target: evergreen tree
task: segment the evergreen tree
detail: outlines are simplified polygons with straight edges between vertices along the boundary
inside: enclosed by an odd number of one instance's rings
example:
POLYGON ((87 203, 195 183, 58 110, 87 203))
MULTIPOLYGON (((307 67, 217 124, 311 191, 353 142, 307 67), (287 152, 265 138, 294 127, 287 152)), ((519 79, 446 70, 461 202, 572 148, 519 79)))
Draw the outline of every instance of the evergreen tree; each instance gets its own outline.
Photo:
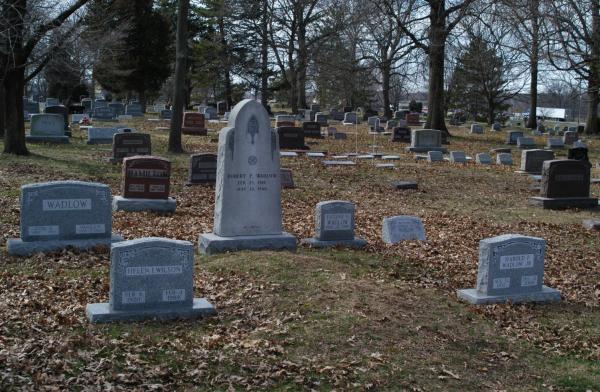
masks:
POLYGON ((493 50, 484 39, 479 36, 473 36, 467 48, 460 56, 455 67, 449 84, 447 102, 449 109, 460 109, 471 114, 473 119, 486 118, 489 124, 493 124, 497 112, 509 107, 504 103, 515 95, 508 89, 509 81, 507 77, 508 69, 502 57, 493 50))

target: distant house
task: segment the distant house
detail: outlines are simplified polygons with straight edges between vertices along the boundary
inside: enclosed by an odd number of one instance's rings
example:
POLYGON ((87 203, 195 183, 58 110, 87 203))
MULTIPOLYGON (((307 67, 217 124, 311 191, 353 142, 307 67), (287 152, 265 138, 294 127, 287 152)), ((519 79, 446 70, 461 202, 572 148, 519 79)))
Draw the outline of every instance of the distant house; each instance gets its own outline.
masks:
POLYGON ((548 120, 561 121, 566 121, 567 117, 567 109, 557 108, 552 108, 536 107, 536 114, 537 118, 548 120))

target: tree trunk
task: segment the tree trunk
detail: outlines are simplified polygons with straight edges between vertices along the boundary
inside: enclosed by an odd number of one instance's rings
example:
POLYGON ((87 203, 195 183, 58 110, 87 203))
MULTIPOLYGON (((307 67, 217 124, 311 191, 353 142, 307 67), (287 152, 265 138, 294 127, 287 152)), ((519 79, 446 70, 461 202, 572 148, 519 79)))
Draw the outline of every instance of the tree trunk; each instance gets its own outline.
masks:
POLYGON ((531 44, 530 65, 530 107, 527 128, 533 129, 537 129, 537 100, 538 74, 539 52, 539 0, 532 0, 530 10, 532 26, 531 29, 532 33, 531 36, 532 40, 531 44))
POLYGON ((383 63, 385 64, 381 67, 382 79, 382 89, 384 112, 384 116, 391 120, 393 116, 390 106, 390 82, 391 74, 390 67, 387 63, 383 63))
POLYGON ((4 84, 6 96, 6 131, 4 137, 4 152, 19 155, 29 155, 26 145, 25 138, 25 133, 23 105, 24 73, 24 66, 20 65, 8 72, 4 84))
POLYGON ((600 84, 597 78, 595 77, 593 72, 591 72, 591 75, 588 80, 588 87, 587 91, 588 99, 588 110, 585 131, 586 134, 595 134, 600 133, 600 123, 598 117, 598 106, 600 102, 599 93, 600 84))
POLYGON ((5 90, 3 84, 0 84, 0 137, 3 137, 5 133, 6 123, 6 103, 5 90))
POLYGON ((308 58, 308 52, 306 44, 306 34, 304 26, 300 26, 298 34, 298 62, 297 85, 297 100, 299 108, 307 108, 306 91, 306 81, 308 58))
POLYGON ((224 18, 223 14, 225 10, 221 10, 221 14, 218 19, 219 30, 221 47, 221 52, 222 62, 224 70, 224 81, 225 99, 229 108, 233 106, 232 90, 230 70, 230 63, 228 45, 226 38, 226 31, 224 18))
POLYGON ((142 113, 146 113, 146 98, 145 91, 143 90, 138 92, 138 96, 140 105, 141 105, 142 113))
POLYGON ((444 85, 445 49, 446 38, 445 21, 445 9, 442 4, 431 8, 430 20, 429 45, 428 61, 429 67, 428 110, 428 115, 425 128, 439 130, 448 134, 448 130, 445 123, 445 108, 444 85))
POLYGON ((178 0, 178 13, 177 26, 176 49, 176 57, 173 98, 173 109, 170 127, 168 151, 176 153, 183 152, 181 140, 181 129, 182 127, 185 93, 186 61, 187 39, 187 30, 188 16, 189 0, 178 0))
POLYGON ((268 36, 268 14, 267 16, 268 9, 268 0, 262 0, 261 27, 261 92, 260 90, 261 98, 261 103, 266 109, 268 105, 268 36))
POLYGON ((495 115, 494 104, 493 100, 488 100, 488 125, 493 126, 495 119, 495 115))

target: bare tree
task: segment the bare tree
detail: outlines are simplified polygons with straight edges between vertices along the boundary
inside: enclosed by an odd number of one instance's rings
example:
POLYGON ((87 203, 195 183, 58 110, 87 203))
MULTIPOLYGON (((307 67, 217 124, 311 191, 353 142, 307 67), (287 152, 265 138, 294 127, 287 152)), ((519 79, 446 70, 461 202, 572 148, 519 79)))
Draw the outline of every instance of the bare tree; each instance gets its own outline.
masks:
POLYGON ((598 116, 598 107, 600 100, 600 2, 596 0, 557 0, 553 1, 547 0, 547 5, 550 11, 548 14, 551 22, 548 33, 549 37, 548 52, 549 59, 554 67, 559 70, 575 72, 579 78, 587 81, 588 108, 585 132, 589 134, 600 134, 600 124, 598 116))
POLYGON ((176 153, 183 152, 181 141, 181 132, 185 99, 185 82, 187 67, 186 63, 187 55, 187 28, 188 20, 189 0, 178 0, 177 34, 176 37, 176 57, 173 96, 173 111, 171 119, 168 151, 176 153))
MULTIPOLYGON (((4 43, 2 47, 2 63, 3 69, 0 74, 4 76, 3 83, 6 108, 6 131, 4 137, 4 152, 19 155, 28 155, 24 132, 23 95, 25 83, 25 69, 33 63, 32 53, 41 40, 45 39, 49 33, 58 28, 78 10, 90 0, 77 0, 61 10, 56 15, 41 21, 32 18, 33 1, 21 0, 5 0, 2 5, 3 21, 7 25, 0 27, 4 34, 0 39, 4 43)), ((46 15, 53 15, 49 11, 46 15)))

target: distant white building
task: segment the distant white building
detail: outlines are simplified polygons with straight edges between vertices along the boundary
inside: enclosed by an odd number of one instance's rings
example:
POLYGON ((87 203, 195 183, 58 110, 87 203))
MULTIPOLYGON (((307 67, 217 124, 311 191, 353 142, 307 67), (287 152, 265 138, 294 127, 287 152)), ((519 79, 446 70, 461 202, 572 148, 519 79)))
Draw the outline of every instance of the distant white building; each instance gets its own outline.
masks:
POLYGON ((536 114, 537 118, 542 118, 548 120, 562 121, 566 121, 567 117, 567 109, 557 108, 552 108, 536 107, 536 114))

